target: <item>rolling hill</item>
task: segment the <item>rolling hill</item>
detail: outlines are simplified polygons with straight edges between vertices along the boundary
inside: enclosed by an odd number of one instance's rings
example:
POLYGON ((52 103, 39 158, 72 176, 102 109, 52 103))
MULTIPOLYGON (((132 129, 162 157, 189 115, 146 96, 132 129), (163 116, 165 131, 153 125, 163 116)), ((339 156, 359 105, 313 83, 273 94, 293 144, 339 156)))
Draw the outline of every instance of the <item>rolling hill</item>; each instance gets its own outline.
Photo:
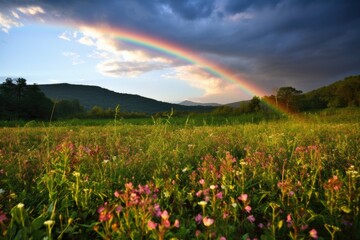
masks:
POLYGON ((142 112, 146 113, 167 112, 173 109, 179 111, 201 111, 205 112, 213 110, 215 107, 207 106, 187 106, 158 101, 150 98, 143 97, 139 95, 120 93, 96 86, 80 85, 63 83, 57 84, 38 85, 47 97, 53 100, 73 100, 77 99, 84 108, 88 110, 95 106, 103 107, 103 109, 114 108, 119 105, 122 112, 142 112))
POLYGON ((200 103, 187 100, 183 101, 179 103, 180 105, 189 106, 215 106, 213 107, 221 106, 221 104, 215 103, 200 103))

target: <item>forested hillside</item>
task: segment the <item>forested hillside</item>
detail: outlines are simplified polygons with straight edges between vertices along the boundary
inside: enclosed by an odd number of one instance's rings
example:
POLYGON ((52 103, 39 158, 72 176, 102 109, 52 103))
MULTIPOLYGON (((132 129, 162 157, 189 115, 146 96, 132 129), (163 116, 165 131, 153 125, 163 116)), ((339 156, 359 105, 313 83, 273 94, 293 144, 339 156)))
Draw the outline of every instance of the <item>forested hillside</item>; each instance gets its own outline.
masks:
POLYGON ((345 78, 344 80, 338 81, 328 86, 323 87, 309 92, 304 95, 303 104, 303 110, 314 109, 318 109, 330 107, 342 107, 353 106, 360 107, 360 75, 356 76, 350 76, 345 78))
POLYGON ((152 113, 168 111, 172 109, 180 111, 211 111, 214 107, 204 106, 183 106, 183 105, 167 103, 144 97, 138 95, 119 93, 96 86, 77 85, 69 84, 53 84, 49 85, 39 85, 41 89, 45 94, 48 97, 55 101, 63 99, 70 100, 77 99, 84 108, 85 110, 89 110, 95 106, 105 109, 109 108, 114 109, 119 105, 121 110, 125 112, 137 112, 152 113))

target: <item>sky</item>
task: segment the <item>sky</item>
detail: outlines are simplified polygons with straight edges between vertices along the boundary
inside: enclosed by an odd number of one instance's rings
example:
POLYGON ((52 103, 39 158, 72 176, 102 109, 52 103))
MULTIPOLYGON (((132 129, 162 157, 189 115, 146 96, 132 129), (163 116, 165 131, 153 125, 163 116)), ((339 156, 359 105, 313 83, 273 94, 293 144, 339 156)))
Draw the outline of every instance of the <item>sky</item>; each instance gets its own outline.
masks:
POLYGON ((28 84, 41 84, 64 83, 96 85, 121 93, 137 94, 165 102, 179 102, 185 100, 204 102, 228 103, 249 99, 253 97, 274 94, 279 87, 290 86, 306 92, 322 86, 328 85, 347 76, 360 74, 360 1, 356 0, 163 0, 109 0, 105 1, 87 0, 0 0, 0 80, 22 77, 27 79, 28 84))

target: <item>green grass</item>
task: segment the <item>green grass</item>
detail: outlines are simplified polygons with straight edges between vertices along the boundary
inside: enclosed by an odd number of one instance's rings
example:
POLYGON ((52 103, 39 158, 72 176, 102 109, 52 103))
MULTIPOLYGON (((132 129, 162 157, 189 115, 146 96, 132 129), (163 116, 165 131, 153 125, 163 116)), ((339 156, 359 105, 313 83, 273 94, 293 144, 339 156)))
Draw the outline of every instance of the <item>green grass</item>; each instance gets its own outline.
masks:
POLYGON ((349 111, 345 114, 333 113, 308 114, 301 118, 260 121, 244 121, 234 116, 214 119, 194 118, 172 118, 117 121, 114 127, 114 120, 81 121, 77 120, 49 124, 31 122, 17 127, 8 127, 0 129, 0 219, 1 239, 41 239, 45 237, 49 239, 217 239, 224 237, 228 239, 254 238, 263 239, 310 239, 316 235, 321 239, 359 239, 360 171, 360 124, 358 111, 349 111))

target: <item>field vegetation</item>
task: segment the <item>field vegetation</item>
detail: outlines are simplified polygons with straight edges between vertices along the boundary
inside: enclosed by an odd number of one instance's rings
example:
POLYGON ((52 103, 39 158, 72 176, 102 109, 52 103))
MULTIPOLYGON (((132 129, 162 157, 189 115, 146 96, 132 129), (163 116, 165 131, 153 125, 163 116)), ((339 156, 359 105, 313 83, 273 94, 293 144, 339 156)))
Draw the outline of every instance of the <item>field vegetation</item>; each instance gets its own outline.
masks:
POLYGON ((256 118, 255 114, 243 119, 236 117, 200 117, 174 117, 170 114, 159 118, 98 120, 73 120, 49 123, 33 122, 19 122, 9 128, 4 121, 0 133, 0 238, 9 239, 332 239, 360 239, 360 173, 360 111, 355 109, 329 109, 320 113, 302 114, 295 117, 280 117, 272 119, 256 118))

